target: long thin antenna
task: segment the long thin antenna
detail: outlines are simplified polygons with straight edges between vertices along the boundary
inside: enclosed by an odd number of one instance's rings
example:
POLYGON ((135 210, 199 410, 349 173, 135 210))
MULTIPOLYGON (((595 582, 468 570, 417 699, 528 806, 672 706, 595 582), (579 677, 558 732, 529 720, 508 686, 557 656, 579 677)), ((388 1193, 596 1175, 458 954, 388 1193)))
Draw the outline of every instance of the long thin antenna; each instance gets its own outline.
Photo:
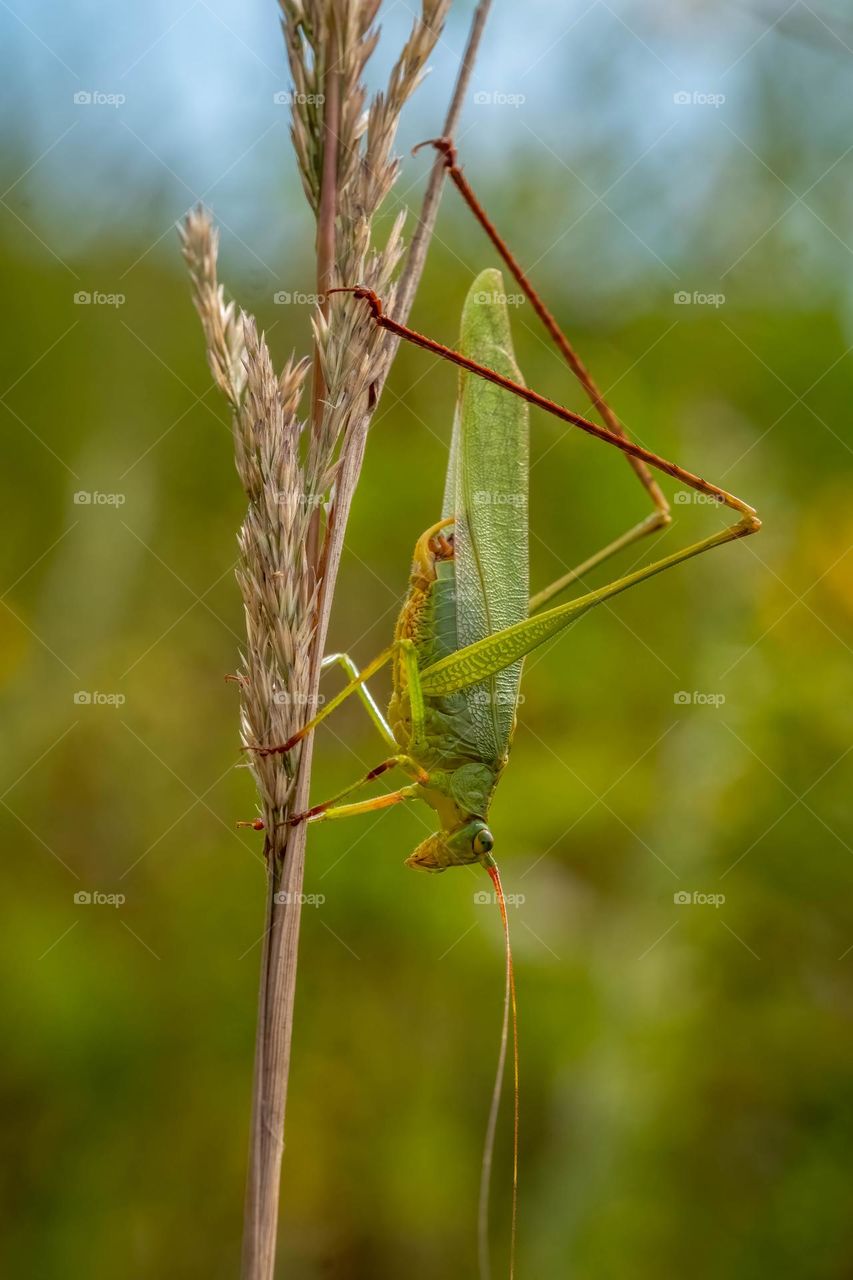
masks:
POLYGON ((328 293, 351 293, 354 297, 367 301, 376 325, 518 396, 530 404, 543 409, 565 422, 576 426, 588 434, 608 442, 627 454, 713 498, 741 514, 742 536, 755 532, 761 527, 754 508, 730 493, 639 445, 627 437, 615 434, 517 382, 394 320, 384 314, 381 300, 373 290, 359 285, 331 288, 328 293))
POLYGON ((517 1003, 513 962, 509 933, 507 909, 498 866, 492 860, 485 866, 494 884, 504 930, 506 959, 506 980, 503 1019, 498 1061, 488 1120, 481 1172, 478 1223, 478 1260, 481 1280, 491 1280, 489 1244, 489 1205, 492 1169, 498 1117, 504 1078, 511 1017, 513 1042, 513 1166, 509 1280, 513 1280, 515 1270, 518 1194, 519 1110, 519 1059, 517 1003))
MULTIPOLYGON (((433 146, 444 159, 446 171, 508 268, 524 292, 539 318, 611 433, 627 439, 627 433, 601 392, 586 367, 480 202, 457 161, 457 148, 450 137, 439 137, 422 142, 413 148, 412 155, 425 146, 433 146)), ((628 460, 648 492, 657 510, 658 520, 649 522, 649 530, 667 523, 669 516, 668 504, 657 483, 644 462, 630 454, 628 460)))

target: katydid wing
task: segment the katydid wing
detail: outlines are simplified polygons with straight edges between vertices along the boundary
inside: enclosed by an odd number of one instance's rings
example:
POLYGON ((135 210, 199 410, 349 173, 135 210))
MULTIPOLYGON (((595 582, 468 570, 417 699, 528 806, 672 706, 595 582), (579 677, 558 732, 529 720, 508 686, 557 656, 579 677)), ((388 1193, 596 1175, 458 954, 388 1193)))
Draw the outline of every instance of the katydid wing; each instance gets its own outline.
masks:
MULTIPOLYGON (((499 388, 463 371, 459 380, 459 402, 455 418, 445 490, 443 516, 454 520, 454 565, 456 600, 456 650, 481 640, 527 618, 529 595, 528 505, 529 433, 527 405, 499 388)), ((490 268, 477 277, 467 295, 462 314, 460 346, 465 354, 515 380, 522 380, 514 358, 502 274, 490 268)), ((513 730, 522 665, 520 660, 482 682, 462 690, 474 727, 480 758, 496 765, 505 758, 513 730)))

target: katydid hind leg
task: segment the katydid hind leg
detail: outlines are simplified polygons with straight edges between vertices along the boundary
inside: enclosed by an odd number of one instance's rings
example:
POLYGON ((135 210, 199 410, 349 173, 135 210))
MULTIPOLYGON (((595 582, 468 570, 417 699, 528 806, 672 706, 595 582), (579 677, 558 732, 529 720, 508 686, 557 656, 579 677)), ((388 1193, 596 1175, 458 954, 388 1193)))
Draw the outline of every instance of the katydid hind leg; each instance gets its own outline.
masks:
POLYGON ((620 536, 600 549, 581 563, 542 589, 530 598, 529 610, 532 615, 575 583, 580 582, 588 574, 619 552, 662 527, 657 513, 653 513, 620 536))
POLYGON ((746 536, 753 531, 745 521, 693 544, 583 596, 534 616, 465 647, 431 665, 421 673, 422 690, 426 696, 444 696, 481 681, 512 664, 564 630, 585 612, 636 585, 712 548, 746 536))

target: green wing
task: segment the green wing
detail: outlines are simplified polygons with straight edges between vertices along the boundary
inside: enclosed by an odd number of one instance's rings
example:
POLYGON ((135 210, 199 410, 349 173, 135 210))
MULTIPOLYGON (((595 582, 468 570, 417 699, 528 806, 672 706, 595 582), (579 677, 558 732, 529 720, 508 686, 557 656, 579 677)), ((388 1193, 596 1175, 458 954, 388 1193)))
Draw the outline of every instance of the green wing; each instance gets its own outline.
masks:
MULTIPOLYGON (((453 516, 458 648, 467 647, 528 618, 528 485, 529 457, 527 405, 517 397, 471 374, 462 373, 445 490, 443 516, 453 516)), ((475 279, 463 308, 460 352, 516 381, 522 381, 513 354, 503 280, 500 271, 486 270, 475 279)), ((482 760, 498 761, 505 755, 513 728, 522 663, 518 661, 464 691, 482 760)))

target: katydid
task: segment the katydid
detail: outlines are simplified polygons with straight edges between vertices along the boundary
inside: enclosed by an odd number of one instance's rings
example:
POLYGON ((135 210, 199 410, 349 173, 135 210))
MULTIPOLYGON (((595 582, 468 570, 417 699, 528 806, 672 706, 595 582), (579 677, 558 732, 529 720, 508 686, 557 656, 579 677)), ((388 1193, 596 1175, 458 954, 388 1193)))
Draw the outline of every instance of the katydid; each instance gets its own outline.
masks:
POLYGON ((493 871, 493 837, 487 821, 491 798, 507 761, 514 729, 523 658, 595 607, 633 586, 711 548, 756 532, 761 526, 754 510, 732 494, 524 387, 515 365, 500 272, 490 268, 475 279, 463 309, 460 350, 456 352, 387 318, 376 295, 365 289, 340 290, 369 301, 376 323, 462 367, 441 518, 416 543, 409 590, 397 622, 393 643, 359 672, 348 655, 329 655, 323 663, 342 662, 352 677, 349 683, 286 743, 252 748, 262 755, 287 753, 354 692, 361 697, 392 754, 333 798, 289 819, 290 824, 346 818, 418 798, 434 808, 440 829, 420 844, 406 861, 410 867, 435 872, 478 862, 493 871), (589 567, 627 545, 624 535, 586 563, 528 599, 528 417, 525 401, 543 408, 739 512, 738 523, 565 604, 541 612, 541 607, 589 567), (340 804, 347 796, 394 767, 410 775, 411 784, 372 799, 340 804), (386 719, 366 687, 366 681, 390 661, 394 689, 386 719))
MULTIPOLYGON (((735 496, 632 442, 483 210, 457 166, 452 144, 437 140, 452 177, 529 299, 605 423, 602 427, 525 387, 516 367, 501 273, 491 268, 478 275, 464 304, 459 350, 451 349, 387 317, 377 296, 362 286, 340 289, 367 303, 378 326, 456 364, 461 371, 441 516, 416 542, 410 583, 391 644, 360 672, 346 654, 328 655, 323 664, 341 663, 351 678, 346 686, 285 744, 255 746, 260 754, 288 752, 354 692, 361 698, 390 753, 368 773, 330 799, 288 819, 290 823, 340 820, 415 799, 427 803, 437 814, 438 829, 414 849, 406 865, 438 873, 452 866, 481 863, 493 878, 507 943, 507 989, 499 1075, 490 1115, 483 1185, 487 1185, 510 1010, 516 1008, 506 911, 488 818, 494 791, 507 762, 515 723, 524 656, 570 627, 581 615, 637 584, 715 546, 751 534, 761 526, 754 509, 735 496), (654 503, 655 512, 581 565, 531 597, 528 582, 528 408, 530 403, 625 452, 654 503), (740 516, 736 524, 578 598, 543 611, 543 606, 609 556, 669 521, 669 508, 649 469, 662 472, 730 507, 740 516), (408 776, 408 785, 368 800, 346 801, 353 792, 395 767, 408 776), (365 682, 387 663, 391 663, 393 691, 387 716, 383 715, 365 682)), ((512 1237, 514 1247, 517 1191, 518 1069, 516 1021, 513 1015, 516 1081, 512 1237)), ((485 1271, 485 1192, 481 1189, 480 1243, 481 1269, 485 1271)))

